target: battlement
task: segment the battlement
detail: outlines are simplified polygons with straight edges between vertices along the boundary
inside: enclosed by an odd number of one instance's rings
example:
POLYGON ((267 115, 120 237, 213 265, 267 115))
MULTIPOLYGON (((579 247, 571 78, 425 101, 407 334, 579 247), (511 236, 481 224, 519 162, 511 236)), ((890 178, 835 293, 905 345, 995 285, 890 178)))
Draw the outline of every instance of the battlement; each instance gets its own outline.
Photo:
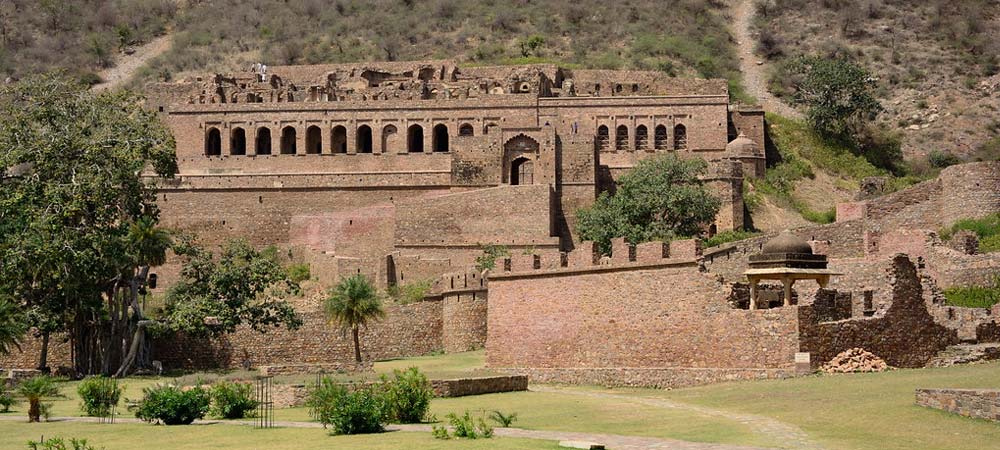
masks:
POLYGON ((557 254, 537 254, 533 253, 515 254, 498 262, 497 269, 490 272, 490 278, 513 278, 529 276, 564 275, 572 273, 593 271, 595 272, 644 269, 652 267, 674 266, 698 268, 701 251, 701 242, 696 239, 677 240, 668 242, 656 241, 633 245, 626 242, 624 238, 612 239, 612 256, 601 256, 596 244, 591 241, 581 242, 572 252, 561 252, 557 254))

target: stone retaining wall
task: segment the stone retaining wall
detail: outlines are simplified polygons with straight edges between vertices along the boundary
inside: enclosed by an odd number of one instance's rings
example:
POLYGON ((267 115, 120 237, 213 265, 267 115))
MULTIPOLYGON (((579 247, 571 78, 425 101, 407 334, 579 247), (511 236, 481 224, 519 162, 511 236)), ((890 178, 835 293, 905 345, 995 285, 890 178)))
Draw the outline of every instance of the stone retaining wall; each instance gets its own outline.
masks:
POLYGON ((995 421, 1000 421, 1000 390, 976 389, 916 389, 916 405, 938 409, 969 417, 980 418, 995 421))
MULTIPOLYGON (((528 390, 528 377, 524 375, 503 375, 454 379, 430 380, 435 397, 455 397, 496 393, 524 391, 528 390)), ((313 385, 301 384, 291 384, 287 385, 275 384, 272 388, 272 399, 275 408, 283 408, 303 406, 307 400, 309 391, 313 385)), ((376 382, 360 383, 343 383, 344 386, 372 385, 376 382)))
POLYGON ((497 371, 522 374, 527 375, 534 383, 557 383, 591 385, 618 387, 678 388, 731 381, 790 378, 797 375, 794 368, 765 369, 747 368, 610 368, 582 368, 528 368, 490 369, 497 371))

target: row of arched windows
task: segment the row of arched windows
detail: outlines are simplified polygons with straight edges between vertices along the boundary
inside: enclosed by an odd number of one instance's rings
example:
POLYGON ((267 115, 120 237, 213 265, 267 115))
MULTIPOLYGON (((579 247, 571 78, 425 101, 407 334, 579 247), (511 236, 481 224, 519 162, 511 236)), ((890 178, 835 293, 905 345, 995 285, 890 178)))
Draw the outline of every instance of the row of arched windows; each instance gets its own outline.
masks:
MULTIPOLYGON (((347 153, 348 147, 347 128, 341 125, 330 128, 329 150, 324 149, 321 127, 313 125, 306 129, 304 154, 347 153)), ((297 130, 292 126, 282 127, 277 150, 281 155, 290 155, 299 154, 297 130)), ((424 127, 415 123, 407 128, 405 144, 408 153, 425 153, 424 127)), ((447 124, 438 124, 432 128, 430 148, 431 152, 450 152, 450 135, 447 124)), ((355 152, 360 153, 373 153, 375 146, 375 140, 372 128, 367 125, 360 125, 355 132, 355 152)), ((249 150, 247 130, 241 127, 233 127, 230 132, 229 143, 230 155, 247 155, 249 150)), ((273 151, 271 129, 266 127, 256 129, 254 140, 255 155, 271 155, 273 151)), ((401 144, 398 128, 394 125, 386 125, 381 132, 381 151, 385 153, 397 150, 401 144)), ((222 134, 218 128, 212 127, 208 129, 205 141, 205 155, 210 156, 222 156, 222 134)), ((474 136, 474 128, 469 124, 462 124, 459 128, 459 136, 474 136)), ((488 134, 489 126, 483 131, 488 134)))
MULTIPOLYGON (((650 141, 647 125, 638 125, 635 130, 635 150, 666 150, 670 144, 667 127, 663 125, 655 126, 652 147, 650 141)), ((619 125, 615 130, 613 149, 620 151, 630 149, 629 132, 629 127, 625 125, 619 125)), ((671 149, 676 150, 683 150, 687 148, 686 126, 677 123, 673 130, 673 143, 671 149)), ((600 125, 597 130, 596 143, 599 150, 612 150, 612 144, 609 127, 605 125, 600 125)))

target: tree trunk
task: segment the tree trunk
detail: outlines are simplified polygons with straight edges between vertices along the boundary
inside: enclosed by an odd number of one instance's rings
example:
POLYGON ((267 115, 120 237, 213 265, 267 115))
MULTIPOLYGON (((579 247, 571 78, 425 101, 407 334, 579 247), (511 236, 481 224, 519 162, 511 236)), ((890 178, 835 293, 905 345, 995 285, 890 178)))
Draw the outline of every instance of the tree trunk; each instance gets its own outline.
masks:
POLYGON ((42 341, 38 369, 44 373, 49 372, 47 364, 47 359, 49 346, 50 336, 50 332, 46 331, 42 333, 42 341))
POLYGON ((352 328, 352 333, 354 345, 356 362, 361 364, 362 360, 360 349, 359 336, 359 328, 356 326, 352 328))
POLYGON ((40 422, 41 409, 40 408, 40 400, 29 400, 29 409, 28 413, 29 419, 29 423, 36 422, 40 422))

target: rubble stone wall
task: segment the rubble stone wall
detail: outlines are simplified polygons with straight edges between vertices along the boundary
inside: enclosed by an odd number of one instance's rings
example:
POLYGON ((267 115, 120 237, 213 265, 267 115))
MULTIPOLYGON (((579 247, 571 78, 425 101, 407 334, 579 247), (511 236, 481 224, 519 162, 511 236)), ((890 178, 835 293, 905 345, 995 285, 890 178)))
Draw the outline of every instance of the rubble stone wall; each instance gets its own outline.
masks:
POLYGON ((964 416, 995 421, 1000 421, 1000 390, 982 389, 916 389, 916 405, 942 410, 964 416))

